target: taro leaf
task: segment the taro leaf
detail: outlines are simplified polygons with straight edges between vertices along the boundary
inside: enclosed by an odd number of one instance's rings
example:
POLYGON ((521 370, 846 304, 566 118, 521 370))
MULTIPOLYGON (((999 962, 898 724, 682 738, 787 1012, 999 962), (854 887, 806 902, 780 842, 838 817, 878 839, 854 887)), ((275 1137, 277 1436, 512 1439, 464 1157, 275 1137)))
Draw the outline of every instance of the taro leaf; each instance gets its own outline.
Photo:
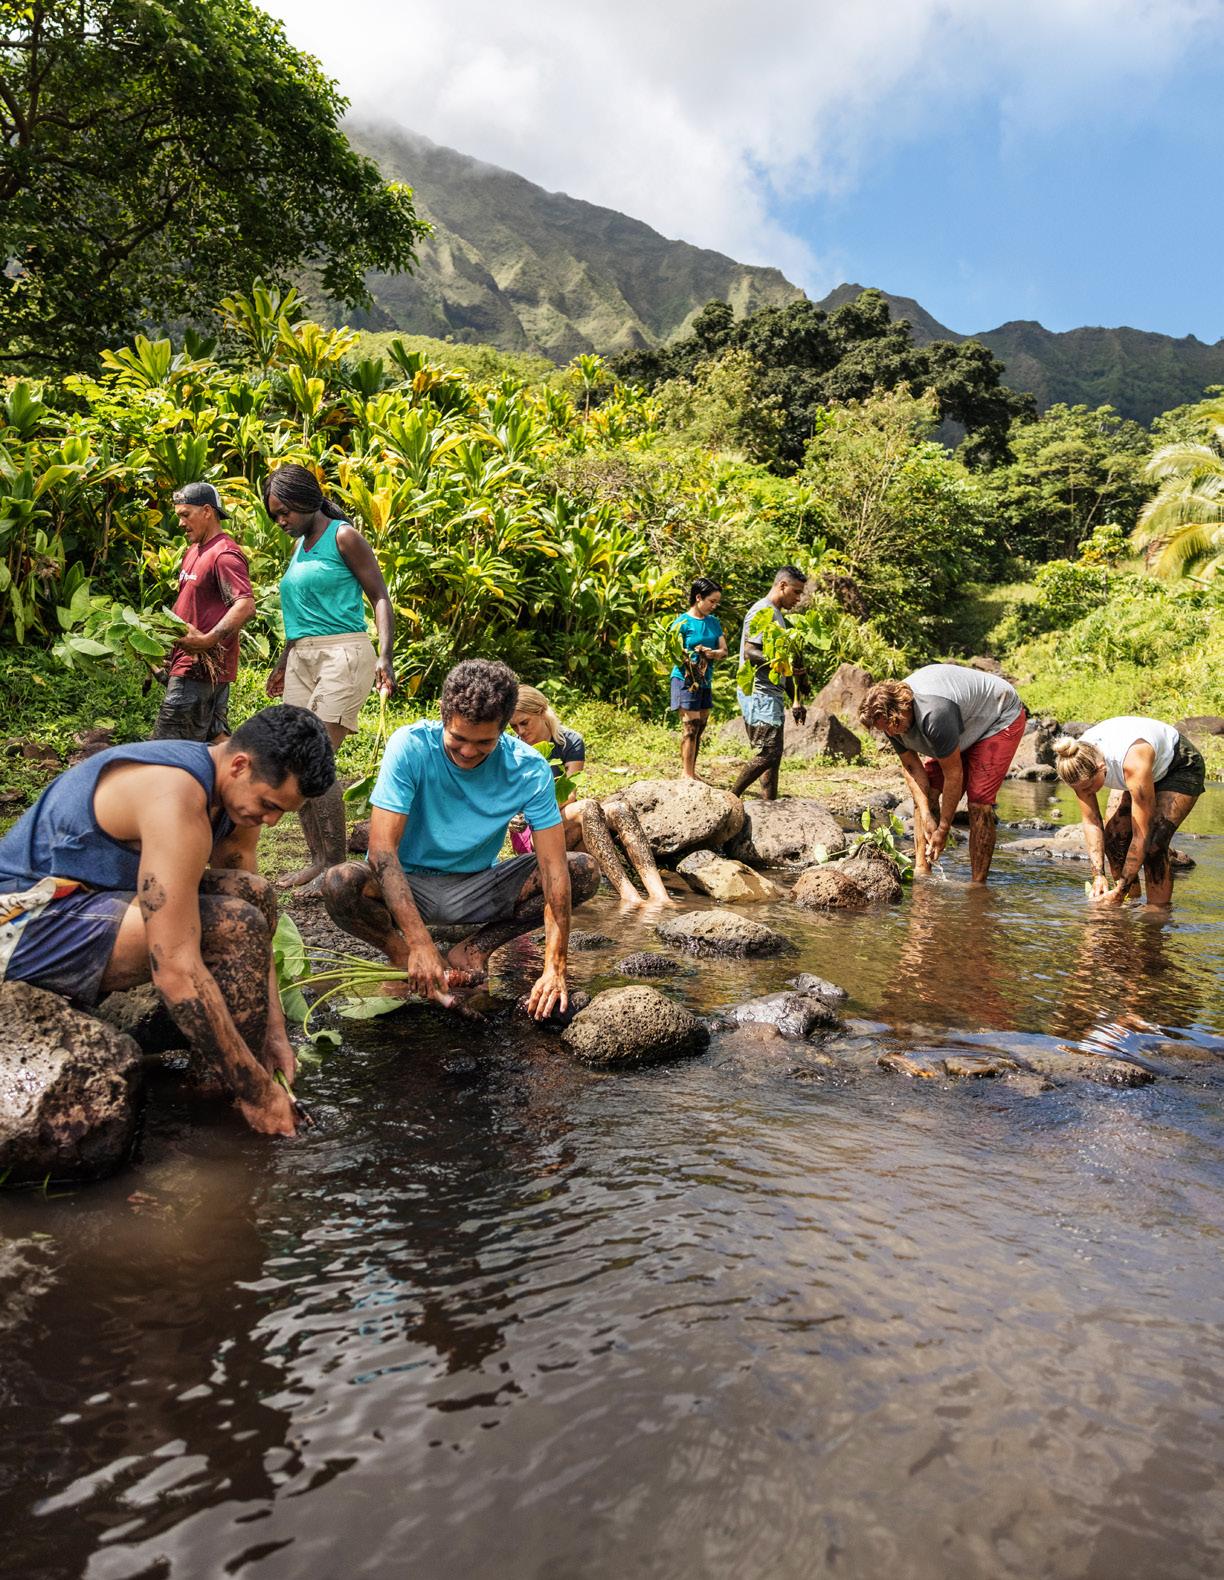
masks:
POLYGON ((327 1029, 319 1029, 309 1034, 309 1040, 314 1050, 321 1050, 325 1048, 334 1048, 340 1046, 342 1042, 341 1034, 335 1030, 327 1029))
POLYGON ((354 810, 358 817, 366 815, 371 811, 369 799, 375 784, 377 775, 374 771, 351 783, 343 792, 343 801, 354 810))
POLYGON ((347 1000, 337 1006, 337 1012, 342 1018, 356 1020, 373 1019, 404 1007, 406 1001, 400 996, 370 996, 347 1000))
POLYGON ((872 823, 872 816, 870 808, 864 808, 861 817, 861 826, 865 832, 870 832, 872 823))
POLYGON ((279 989, 283 1014, 289 1020, 299 1024, 304 1021, 309 1009, 308 1003, 303 993, 296 987, 282 984, 279 989))
POLYGON ((94 658, 113 657, 112 650, 103 643, 84 636, 71 636, 66 639, 66 644, 71 650, 84 656, 94 658))

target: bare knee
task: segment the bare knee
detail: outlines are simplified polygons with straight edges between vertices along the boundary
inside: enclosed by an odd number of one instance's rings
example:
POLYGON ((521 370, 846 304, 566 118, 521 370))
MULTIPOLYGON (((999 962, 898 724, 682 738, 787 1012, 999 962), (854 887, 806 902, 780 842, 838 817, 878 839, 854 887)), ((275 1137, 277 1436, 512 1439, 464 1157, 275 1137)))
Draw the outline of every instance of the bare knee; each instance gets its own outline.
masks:
POLYGON ((201 893, 223 898, 237 899, 255 907, 261 913, 269 933, 275 932, 279 917, 275 891, 272 884, 261 875, 238 869, 221 868, 206 870, 201 880, 201 893))
POLYGON ((372 877, 369 866, 361 862, 348 861, 330 867, 320 877, 320 888, 326 911, 333 920, 340 921, 351 914, 364 896, 372 877))
POLYGON ((200 897, 202 945, 208 952, 234 954, 251 953, 260 954, 268 948, 272 931, 260 907, 235 895, 224 894, 200 897))
POLYGON ((598 888, 601 874, 598 865, 593 858, 584 852, 570 852, 567 857, 571 890, 571 903, 575 905, 580 904, 593 897, 598 888))

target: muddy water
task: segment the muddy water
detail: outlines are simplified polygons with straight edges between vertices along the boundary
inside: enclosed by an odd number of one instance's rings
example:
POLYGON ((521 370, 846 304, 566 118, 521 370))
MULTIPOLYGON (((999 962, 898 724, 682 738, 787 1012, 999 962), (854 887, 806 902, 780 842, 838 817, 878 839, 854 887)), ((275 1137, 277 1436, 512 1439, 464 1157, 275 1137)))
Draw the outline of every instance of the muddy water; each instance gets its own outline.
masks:
MULTIPOLYGON (((155 1092, 140 1159, 122 1178, 63 1199, 0 1198, 1 1570, 14 1575, 340 1577, 867 1576, 1218 1576, 1224 1567, 1224 1199, 1224 794, 1216 790, 1196 812, 1198 870, 1179 885, 1172 922, 1085 921, 1081 867, 1024 866, 1004 856, 985 896, 965 889, 963 852, 950 857, 950 881, 883 915, 815 920, 776 910, 807 966, 849 988, 856 1044, 921 1053, 950 1047, 1111 1049, 1150 1061, 1164 1077, 1138 1091, 1079 1084, 1032 1096, 1000 1082, 909 1082, 874 1069, 841 1075, 720 1040, 693 1063, 602 1078, 573 1067, 555 1045, 424 1017, 362 1028, 303 1085, 325 1121, 309 1140, 269 1147, 243 1135, 222 1111, 187 1109, 168 1085, 155 1092)), ((704 965, 671 988, 706 1006, 765 990, 787 968, 704 965)), ((598 901, 581 919, 640 948, 650 936, 598 901)), ((576 957, 584 978, 608 972, 608 953, 576 957)))

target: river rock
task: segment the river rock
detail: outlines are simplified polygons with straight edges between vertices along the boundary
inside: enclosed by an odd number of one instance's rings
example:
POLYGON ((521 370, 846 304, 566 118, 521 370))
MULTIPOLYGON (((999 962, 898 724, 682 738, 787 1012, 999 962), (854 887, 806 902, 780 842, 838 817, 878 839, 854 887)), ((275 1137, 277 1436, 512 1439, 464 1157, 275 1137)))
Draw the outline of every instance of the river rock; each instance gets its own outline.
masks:
POLYGON ((655 930, 664 943, 696 955, 740 957, 747 956, 769 956, 793 952, 794 946, 786 937, 761 923, 728 911, 706 910, 686 913, 659 921, 655 930))
POLYGON ((1224 716, 1216 715, 1188 716, 1177 722, 1175 729, 1193 739, 1205 736, 1224 736, 1224 716))
POLYGON ((811 867, 800 874, 790 892, 791 899, 802 909, 812 910, 864 909, 869 902, 867 896, 846 873, 844 863, 830 863, 811 867))
POLYGON ((708 851, 698 851, 684 858, 677 867, 695 889, 716 900, 727 903, 741 903, 773 900, 780 897, 781 891, 775 884, 740 861, 729 859, 708 851))
MULTIPOLYGON (((1082 823, 1077 822, 1060 828, 1055 834, 1008 841, 999 847, 1002 852, 1030 861, 1051 860, 1060 861, 1087 862, 1089 858, 1082 823)), ((1170 864, 1175 871, 1187 871, 1196 865, 1195 860, 1183 851, 1170 847, 1170 864)))
POLYGON ((626 788, 622 794, 637 813, 656 857, 673 858, 692 850, 703 848, 719 850, 740 831, 744 820, 744 804, 730 792, 702 782, 682 780, 639 780, 626 788))
POLYGON ((98 1006, 93 1014, 117 1031, 131 1037, 144 1054, 158 1054, 184 1047, 187 1040, 166 1008, 156 988, 149 982, 124 991, 109 994, 98 1006))
POLYGON ((638 951, 625 956, 616 963, 615 970, 623 975, 635 977, 658 977, 675 975, 686 969, 681 962, 671 956, 656 952, 638 951))
POLYGON ((813 700, 814 707, 828 714, 836 715, 854 724, 858 722, 861 705, 874 682, 870 674, 860 666, 847 662, 841 664, 813 700))
POLYGON ((822 846, 830 854, 839 854, 847 848, 848 838, 835 817, 822 802, 814 798, 789 797, 769 802, 753 801, 745 804, 745 819, 741 831, 728 845, 726 854, 736 860, 756 865, 807 866, 817 861, 817 848, 822 846))
MULTIPOLYGON (((790 758, 832 757, 855 762, 861 754, 861 741, 838 717, 818 708, 810 707, 804 724, 796 724, 788 707, 784 717, 783 756, 790 758)), ((749 745, 746 726, 741 716, 727 722, 719 732, 719 739, 729 744, 744 746, 749 745)))
POLYGON ((650 986, 634 986, 608 990, 596 996, 573 1020, 561 1035, 567 1048, 585 1063, 603 1068, 624 1067, 700 1053, 709 1042, 709 1030, 689 1010, 650 986))
POLYGON ((788 985, 796 991, 808 995, 814 995, 834 1004, 846 1001, 849 996, 845 989, 832 982, 810 973, 801 973, 788 980, 788 985))
POLYGON ((91 1016, 74 1009, 61 996, 18 982, 0 983, 0 1046, 4 1050, 0 1068, 0 1173, 11 1184, 41 1181, 100 1178, 112 1172, 126 1159, 134 1135, 142 1069, 140 1051, 132 1039, 91 1016))
MULTIPOLYGON (((568 942, 569 952, 592 952, 613 947, 617 941, 606 934, 578 929, 571 929, 568 942)), ((531 941, 543 945, 546 941, 547 935, 545 929, 539 929, 531 935, 531 941)), ((464 936, 470 935, 472 929, 469 925, 465 931, 464 936)))
POLYGON ((902 899, 904 891, 899 873, 893 862, 883 853, 867 849, 841 864, 843 873, 872 901, 895 903, 902 899))
POLYGON ((816 995, 793 991, 787 991, 767 995, 736 1006, 730 1012, 730 1018, 737 1024, 762 1024, 776 1027, 782 1037, 805 1039, 814 1032, 833 1029, 841 1025, 840 1018, 828 1002, 816 995))
POLYGON ((349 832, 347 844, 348 851, 353 854, 362 855, 368 852, 370 824, 368 820, 354 823, 349 832))
POLYGON ((1061 732, 1058 722, 1051 718, 1030 719, 1028 727, 1020 742, 1007 774, 1007 779, 1033 781, 1054 781, 1057 777, 1053 766, 1055 759, 1053 744, 1061 732))

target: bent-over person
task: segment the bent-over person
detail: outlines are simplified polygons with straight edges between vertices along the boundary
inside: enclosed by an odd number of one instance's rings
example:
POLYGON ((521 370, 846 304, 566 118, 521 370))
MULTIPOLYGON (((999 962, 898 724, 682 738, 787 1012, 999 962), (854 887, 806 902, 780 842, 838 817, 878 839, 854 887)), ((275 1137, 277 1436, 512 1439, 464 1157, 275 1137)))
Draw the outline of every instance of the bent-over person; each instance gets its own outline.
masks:
POLYGON ((518 679, 504 663, 465 659, 447 675, 442 689, 439 721, 422 721, 396 730, 388 740, 371 803, 368 861, 337 864, 323 876, 326 909, 338 926, 382 950, 394 966, 409 973, 411 990, 448 1008, 456 1002, 451 990, 482 978, 493 950, 544 922, 545 967, 528 995, 528 1009, 538 1020, 568 1006, 566 971, 572 905, 592 896, 600 875, 590 855, 568 852, 551 769, 543 756, 506 729, 518 703, 518 679), (511 818, 522 812, 533 831, 534 852, 498 862, 511 818), (432 926, 470 929, 444 959, 428 930, 432 926))
POLYGON ((1167 907, 1172 899, 1171 839, 1205 789, 1205 763, 1196 746, 1173 726, 1143 716, 1118 716, 1087 729, 1078 740, 1064 736, 1055 742, 1056 772, 1078 799, 1093 875, 1092 900, 1119 906, 1138 885, 1140 869, 1144 874, 1148 906, 1167 907), (1103 822, 1098 797, 1103 787, 1113 792, 1103 822), (1107 863, 1112 880, 1104 876, 1107 863))
POLYGON ((88 1009, 106 994, 152 980, 195 1055, 219 1080, 253 1130, 292 1135, 296 1114, 290 1096, 272 1077, 278 1070, 291 1081, 296 1063, 285 1029, 270 946, 278 915, 272 888, 255 870, 258 832, 329 788, 334 779, 334 758, 326 731, 310 713, 294 707, 269 707, 254 715, 224 742, 154 741, 111 747, 60 774, 0 841, 0 976, 55 992, 88 1009))
POLYGON ((1016 689, 1002 678, 968 666, 935 664, 918 669, 904 680, 880 682, 869 689, 859 711, 862 724, 886 734, 898 756, 914 805, 915 873, 925 876, 943 853, 960 799, 967 797, 969 813, 969 848, 972 883, 984 884, 988 879, 996 837, 995 801, 1024 732, 1027 716, 1016 689))

